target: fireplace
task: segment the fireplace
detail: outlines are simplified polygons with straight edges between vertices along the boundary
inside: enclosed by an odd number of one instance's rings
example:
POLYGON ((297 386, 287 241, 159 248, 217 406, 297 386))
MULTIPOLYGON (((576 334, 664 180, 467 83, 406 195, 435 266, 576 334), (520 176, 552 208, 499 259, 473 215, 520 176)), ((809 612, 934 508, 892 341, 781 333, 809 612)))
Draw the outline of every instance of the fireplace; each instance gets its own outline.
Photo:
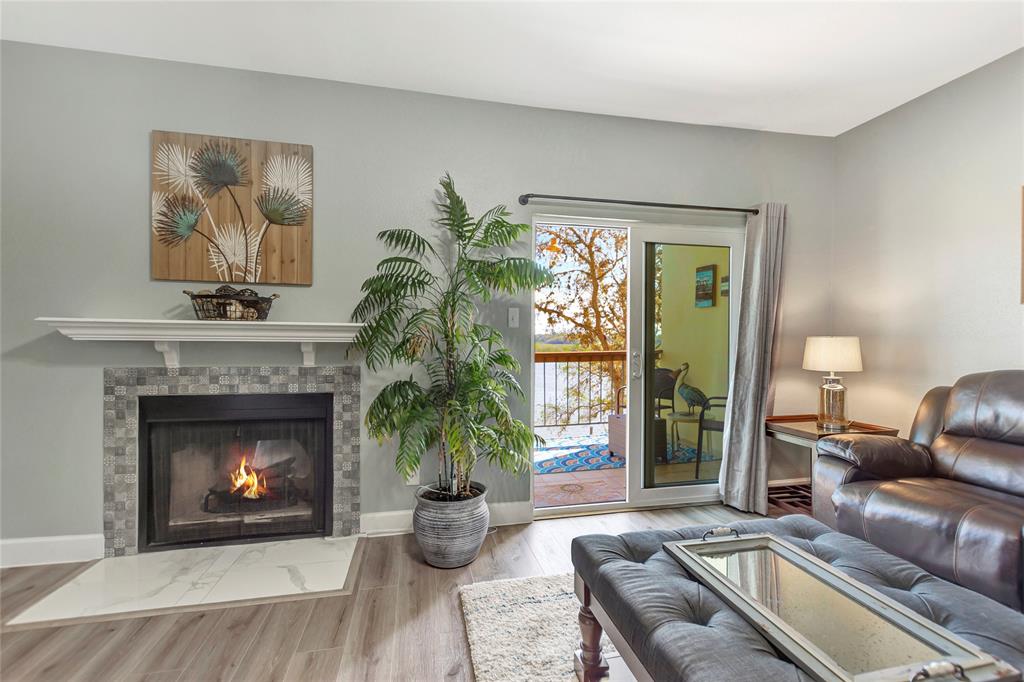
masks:
POLYGON ((333 486, 333 395, 328 393, 244 395, 139 396, 139 552, 178 547, 332 535, 331 493, 333 486))

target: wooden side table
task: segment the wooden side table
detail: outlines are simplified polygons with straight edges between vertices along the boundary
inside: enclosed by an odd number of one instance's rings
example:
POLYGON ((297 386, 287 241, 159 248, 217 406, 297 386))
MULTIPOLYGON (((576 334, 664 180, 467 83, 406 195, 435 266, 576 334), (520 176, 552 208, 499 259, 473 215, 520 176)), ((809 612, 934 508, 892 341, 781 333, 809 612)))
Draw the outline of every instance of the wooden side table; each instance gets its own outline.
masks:
MULTIPOLYGON (((810 451, 811 479, 813 483, 813 467, 816 456, 817 441, 825 436, 845 434, 867 434, 899 436, 899 429, 857 421, 853 421, 847 429, 841 432, 825 431, 817 426, 815 414, 801 414, 799 415, 776 415, 767 417, 765 421, 766 435, 771 438, 805 447, 810 451)), ((812 485, 787 485, 768 488, 768 502, 789 513, 811 514, 812 504, 812 485)))

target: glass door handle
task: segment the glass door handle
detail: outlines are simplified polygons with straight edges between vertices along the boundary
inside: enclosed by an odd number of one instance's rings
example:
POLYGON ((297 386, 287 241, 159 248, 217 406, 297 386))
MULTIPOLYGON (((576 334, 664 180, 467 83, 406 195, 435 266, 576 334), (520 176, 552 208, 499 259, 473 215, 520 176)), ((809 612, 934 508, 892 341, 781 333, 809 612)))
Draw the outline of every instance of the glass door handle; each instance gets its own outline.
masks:
POLYGON ((643 371, 640 351, 633 351, 631 358, 631 374, 633 379, 642 379, 643 371))

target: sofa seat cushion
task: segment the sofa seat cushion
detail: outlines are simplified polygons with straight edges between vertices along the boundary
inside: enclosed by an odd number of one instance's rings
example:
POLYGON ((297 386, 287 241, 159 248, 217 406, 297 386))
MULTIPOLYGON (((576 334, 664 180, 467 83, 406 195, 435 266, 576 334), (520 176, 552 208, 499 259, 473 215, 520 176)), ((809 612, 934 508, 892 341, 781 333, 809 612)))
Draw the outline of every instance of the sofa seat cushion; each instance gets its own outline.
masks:
MULTIPOLYGON (((785 680, 808 680, 804 673, 780 657, 773 647, 752 627, 708 589, 695 580, 660 547, 667 541, 699 538, 711 525, 670 530, 642 531, 615 536, 597 535, 579 537, 572 542, 572 559, 576 569, 654 680, 698 682, 785 680)), ((809 517, 799 515, 729 524, 741 533, 772 533, 819 558, 1020 669, 1024 669, 1024 614, 1008 609, 983 596, 937 578, 865 542, 834 531, 809 517)))
POLYGON ((1020 610, 1022 605, 1022 581, 1024 577, 1024 545, 1021 538, 1024 525, 1024 498, 952 480, 937 478, 908 478, 885 481, 859 481, 840 486, 832 496, 839 531, 865 540, 893 554, 910 560, 928 572, 982 593, 1008 606, 1020 610))

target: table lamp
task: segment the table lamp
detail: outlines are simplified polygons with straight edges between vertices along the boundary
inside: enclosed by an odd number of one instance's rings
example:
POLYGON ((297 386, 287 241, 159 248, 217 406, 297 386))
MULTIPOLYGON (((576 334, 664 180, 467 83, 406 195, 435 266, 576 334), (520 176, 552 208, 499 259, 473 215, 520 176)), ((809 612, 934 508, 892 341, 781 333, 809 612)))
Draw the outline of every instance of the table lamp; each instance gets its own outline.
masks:
POLYGON ((850 420, 846 418, 846 389, 836 372, 862 371, 862 362, 859 337, 839 336, 812 336, 806 338, 802 369, 829 372, 823 379, 820 389, 817 416, 817 426, 824 431, 842 432, 849 426, 850 420))

